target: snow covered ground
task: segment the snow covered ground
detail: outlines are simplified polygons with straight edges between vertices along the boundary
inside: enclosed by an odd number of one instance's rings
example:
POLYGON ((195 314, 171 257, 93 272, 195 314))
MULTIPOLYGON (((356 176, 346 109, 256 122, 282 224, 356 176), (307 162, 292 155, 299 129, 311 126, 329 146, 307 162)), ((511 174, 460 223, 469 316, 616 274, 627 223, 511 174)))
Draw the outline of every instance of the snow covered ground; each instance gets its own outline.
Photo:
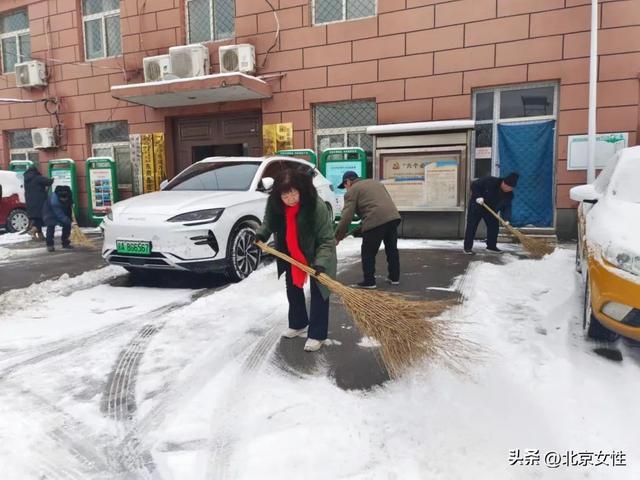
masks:
MULTIPOLYGON (((5 479, 92 479, 139 478, 184 479, 471 479, 637 479, 640 472, 636 427, 640 421, 639 362, 633 356, 616 364, 597 355, 581 333, 582 286, 573 269, 573 250, 562 249, 540 261, 524 260, 508 253, 500 265, 476 261, 452 286, 460 290, 465 302, 444 314, 453 320, 465 321, 464 334, 485 347, 484 361, 470 364, 468 376, 461 376, 435 365, 425 365, 370 391, 343 391, 325 374, 294 374, 281 368, 273 358, 287 314, 283 282, 276 279, 274 265, 266 266, 241 283, 214 290, 188 290, 114 286, 121 269, 110 267, 0 295, 0 461, 5 479), (555 458, 546 454, 571 452, 624 452, 626 466, 612 467, 613 457, 597 457, 610 465, 588 466, 544 466, 555 458), (519 449, 523 458, 528 449, 539 450, 539 465, 510 465, 510 451, 519 449)), ((348 239, 338 247, 342 267, 358 261, 359 240, 348 239)), ((401 248, 460 248, 460 242, 401 241, 401 248)), ((363 337, 358 348, 375 349, 376 341, 363 337)))

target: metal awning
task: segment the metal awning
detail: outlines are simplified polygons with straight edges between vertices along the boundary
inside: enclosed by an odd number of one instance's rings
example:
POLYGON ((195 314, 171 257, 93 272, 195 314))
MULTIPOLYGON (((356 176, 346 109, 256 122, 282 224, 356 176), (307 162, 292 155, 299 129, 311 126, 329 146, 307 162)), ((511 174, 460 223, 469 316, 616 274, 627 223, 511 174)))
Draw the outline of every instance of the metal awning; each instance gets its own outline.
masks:
POLYGON ((475 128, 475 121, 464 119, 462 120, 455 120, 420 122, 397 124, 370 126, 366 128, 366 133, 370 135, 391 135, 398 134, 417 133, 439 131, 470 130, 475 128))
POLYGON ((138 104, 156 108, 176 107, 269 98, 272 96, 271 86, 264 80, 240 73, 227 73, 184 79, 175 79, 144 83, 115 86, 111 88, 111 94, 115 98, 138 104))

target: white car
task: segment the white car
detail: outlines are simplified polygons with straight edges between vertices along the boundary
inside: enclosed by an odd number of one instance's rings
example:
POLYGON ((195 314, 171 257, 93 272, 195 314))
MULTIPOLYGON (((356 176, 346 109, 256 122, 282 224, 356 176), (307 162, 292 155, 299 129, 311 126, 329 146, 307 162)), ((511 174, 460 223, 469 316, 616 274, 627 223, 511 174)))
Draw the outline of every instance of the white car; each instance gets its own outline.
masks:
POLYGON ((103 257, 109 264, 122 266, 133 273, 145 269, 165 269, 198 272, 226 272, 235 282, 243 279, 256 269, 260 261, 260 253, 253 243, 256 229, 262 221, 270 188, 277 173, 286 168, 299 169, 312 176, 316 189, 329 208, 333 219, 336 212, 336 199, 331 183, 309 162, 289 157, 213 157, 195 163, 164 185, 161 191, 138 196, 116 203, 101 225, 104 231, 103 257))
POLYGON ((573 187, 570 191, 571 199, 581 202, 578 209, 578 223, 579 235, 576 262, 576 267, 585 280, 585 297, 583 326, 589 337, 599 340, 613 340, 616 333, 640 342, 640 146, 623 149, 611 158, 594 183, 573 187))

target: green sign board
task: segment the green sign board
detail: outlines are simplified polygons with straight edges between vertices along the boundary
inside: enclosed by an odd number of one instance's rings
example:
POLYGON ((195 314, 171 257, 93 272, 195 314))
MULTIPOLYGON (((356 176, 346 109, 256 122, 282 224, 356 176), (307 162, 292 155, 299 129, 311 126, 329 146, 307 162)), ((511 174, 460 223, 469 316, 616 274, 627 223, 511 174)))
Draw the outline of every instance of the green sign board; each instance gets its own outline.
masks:
POLYGON ((86 181, 88 197, 89 218, 98 224, 111 209, 112 205, 118 201, 118 189, 116 167, 115 161, 109 157, 92 157, 86 160, 86 181))
POLYGON ((78 194, 76 170, 75 162, 71 159, 56 159, 48 161, 48 176, 54 180, 50 190, 54 191, 56 186, 63 185, 71 188, 74 205, 73 209, 75 217, 78 218, 78 194))
POLYGON ((30 160, 12 160, 9 164, 9 170, 17 173, 23 175, 26 170, 36 164, 30 160))
MULTIPOLYGON (((328 148, 324 150, 320 158, 320 164, 319 168, 321 172, 333 185, 339 210, 341 211, 344 206, 344 196, 347 190, 337 188, 342 182, 343 174, 347 171, 353 171, 357 173, 360 178, 367 178, 367 172, 366 166, 367 162, 367 156, 365 151, 359 147, 351 147, 349 148, 328 148)), ((360 223, 360 218, 354 218, 349 227, 350 232, 359 227, 360 223)), ((341 215, 335 215, 338 221, 341 215)))
POLYGON ((293 149, 289 150, 281 150, 277 152, 277 155, 282 156, 299 157, 303 157, 307 158, 309 162, 316 166, 317 166, 317 154, 313 150, 309 149, 293 149))

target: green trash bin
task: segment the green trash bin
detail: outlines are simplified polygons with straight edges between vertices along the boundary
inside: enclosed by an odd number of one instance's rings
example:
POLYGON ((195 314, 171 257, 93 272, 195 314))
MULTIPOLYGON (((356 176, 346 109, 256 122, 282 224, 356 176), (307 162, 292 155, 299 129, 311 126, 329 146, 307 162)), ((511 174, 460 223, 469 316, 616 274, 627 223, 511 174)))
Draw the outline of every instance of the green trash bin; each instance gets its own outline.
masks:
POLYGON ((275 153, 279 156, 302 157, 306 159, 315 166, 318 166, 317 158, 317 154, 313 150, 309 149, 293 149, 289 150, 282 150, 275 153))
POLYGON ((54 180, 50 191, 54 191, 56 186, 63 185, 71 188, 73 201, 74 203, 73 212, 77 220, 78 217, 78 194, 76 168, 75 162, 71 159, 53 159, 48 162, 48 176, 54 180))
POLYGON ((119 200, 118 195, 118 186, 117 179, 116 164, 112 157, 91 157, 86 160, 86 182, 88 198, 88 216, 97 226, 109 212, 114 204, 119 200))
MULTIPOLYGON (((321 155, 319 168, 321 173, 333 184, 340 212, 344 205, 344 196, 347 190, 337 188, 342 182, 343 174, 347 171, 355 171, 360 178, 367 178, 367 156, 365 151, 359 147, 351 147, 347 148, 329 148, 324 150, 321 155)), ((361 222, 359 218, 355 217, 349 227, 348 233, 359 228, 361 222)), ((340 221, 340 215, 336 215, 336 222, 340 221)))

